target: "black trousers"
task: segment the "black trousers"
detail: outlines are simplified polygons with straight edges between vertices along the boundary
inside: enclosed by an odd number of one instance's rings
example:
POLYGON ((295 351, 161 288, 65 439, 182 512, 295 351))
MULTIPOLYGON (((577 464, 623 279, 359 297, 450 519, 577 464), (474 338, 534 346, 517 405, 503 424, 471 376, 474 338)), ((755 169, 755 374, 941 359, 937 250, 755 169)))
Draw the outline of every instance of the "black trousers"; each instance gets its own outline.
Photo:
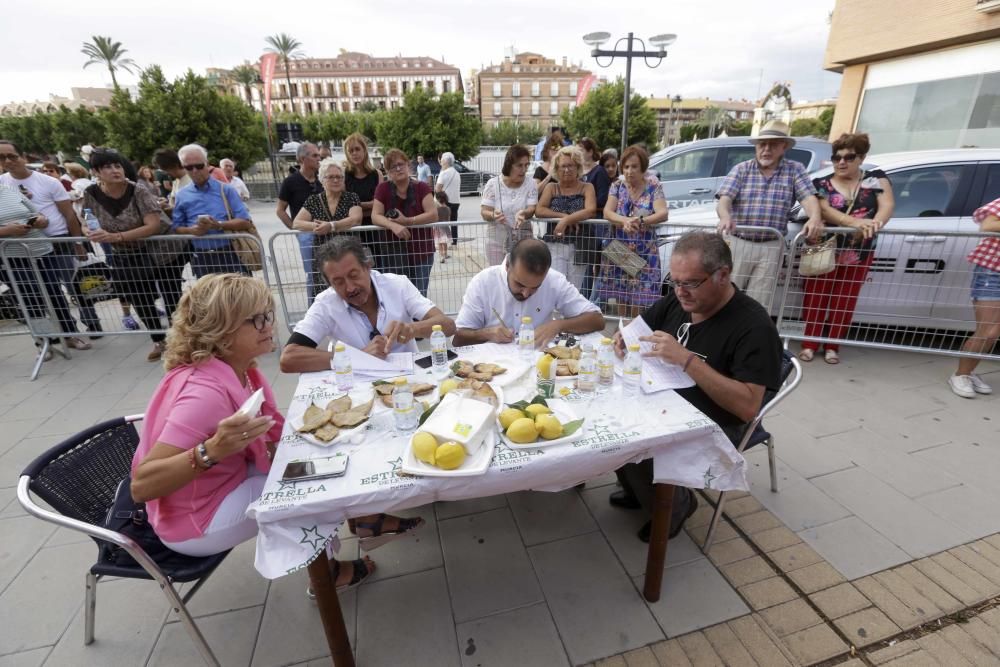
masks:
MULTIPOLYGON (((458 221, 458 214, 460 203, 452 203, 450 201, 448 205, 451 210, 451 221, 458 221)), ((458 225, 451 225, 451 232, 453 245, 457 244, 458 236, 458 225)))
MULTIPOLYGON (((638 500, 644 511, 651 514, 653 502, 653 459, 647 459, 637 463, 630 463, 616 470, 616 475, 626 493, 630 494, 638 500)), ((671 526, 676 527, 686 517, 692 498, 690 489, 677 486, 675 490, 672 507, 671 526)))
MULTIPOLYGON (((158 267, 145 251, 131 253, 115 253, 111 269, 116 291, 134 307, 139 318, 146 329, 160 329, 165 328, 155 305, 157 297, 162 296, 169 317, 176 308, 181 295, 181 274, 184 263, 158 267)), ((155 343, 164 340, 165 333, 151 333, 150 337, 155 343)))

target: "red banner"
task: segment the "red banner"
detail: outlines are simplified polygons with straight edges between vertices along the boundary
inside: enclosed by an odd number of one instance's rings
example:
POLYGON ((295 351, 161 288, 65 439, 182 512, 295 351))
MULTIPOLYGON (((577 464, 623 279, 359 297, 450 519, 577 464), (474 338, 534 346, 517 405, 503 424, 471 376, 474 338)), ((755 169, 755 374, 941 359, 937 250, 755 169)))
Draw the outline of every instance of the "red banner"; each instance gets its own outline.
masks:
POLYGON ((276 65, 277 57, 277 53, 266 53, 261 57, 260 66, 260 72, 264 90, 264 109, 269 119, 271 118, 271 87, 276 65))
POLYGON ((582 78, 578 84, 578 91, 576 99, 576 105, 579 106, 583 104, 592 86, 596 80, 596 75, 591 74, 582 78))

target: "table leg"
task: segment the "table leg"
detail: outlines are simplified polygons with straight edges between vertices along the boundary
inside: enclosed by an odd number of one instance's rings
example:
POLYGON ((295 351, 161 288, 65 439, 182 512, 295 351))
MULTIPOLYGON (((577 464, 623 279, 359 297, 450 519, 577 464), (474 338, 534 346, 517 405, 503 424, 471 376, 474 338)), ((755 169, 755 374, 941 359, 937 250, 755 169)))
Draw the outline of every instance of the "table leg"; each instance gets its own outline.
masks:
POLYGON ((308 567, 309 577, 319 610, 334 667, 355 667, 355 662, 333 578, 331 577, 329 561, 325 548, 308 567))
POLYGON ((643 594, 646 600, 650 602, 657 602, 660 598, 661 587, 666 558, 670 527, 673 500, 675 489, 674 485, 661 483, 655 483, 651 523, 651 530, 647 558, 644 589, 643 594))

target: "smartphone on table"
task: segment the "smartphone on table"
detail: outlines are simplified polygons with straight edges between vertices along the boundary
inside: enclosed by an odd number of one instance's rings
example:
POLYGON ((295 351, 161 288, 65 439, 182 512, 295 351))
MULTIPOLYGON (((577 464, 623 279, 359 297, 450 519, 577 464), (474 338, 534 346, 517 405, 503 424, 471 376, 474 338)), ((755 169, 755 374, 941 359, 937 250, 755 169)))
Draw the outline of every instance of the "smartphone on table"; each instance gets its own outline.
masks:
MULTIPOLYGON (((428 369, 432 366, 433 358, 431 354, 428 354, 427 356, 416 359, 414 363, 419 367, 424 369, 428 369)), ((458 354, 449 349, 447 352, 447 360, 450 361, 457 358, 458 354)))
POLYGON ((344 475, 347 467, 349 456, 343 453, 338 453, 331 456, 312 459, 301 459, 289 461, 286 465, 281 481, 290 482, 305 481, 337 477, 344 475))

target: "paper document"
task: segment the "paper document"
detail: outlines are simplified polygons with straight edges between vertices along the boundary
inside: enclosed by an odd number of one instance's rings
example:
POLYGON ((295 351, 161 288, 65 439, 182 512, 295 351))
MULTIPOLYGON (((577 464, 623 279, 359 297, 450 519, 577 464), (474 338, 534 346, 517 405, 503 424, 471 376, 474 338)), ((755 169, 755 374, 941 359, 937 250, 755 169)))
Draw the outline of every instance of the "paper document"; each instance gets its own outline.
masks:
MULTIPOLYGON (((684 372, 680 366, 666 362, 659 358, 643 358, 641 387, 644 393, 653 393, 669 389, 678 389, 694 386, 695 382, 684 372)), ((652 343, 647 341, 639 341, 640 337, 650 336, 653 332, 641 317, 636 317, 632 322, 620 329, 625 345, 638 344, 641 352, 652 352, 652 343)))
POLYGON ((355 376, 361 376, 377 378, 382 378, 413 373, 414 355, 410 352, 389 353, 385 359, 381 359, 349 345, 345 344, 346 352, 351 358, 352 369, 355 376))

